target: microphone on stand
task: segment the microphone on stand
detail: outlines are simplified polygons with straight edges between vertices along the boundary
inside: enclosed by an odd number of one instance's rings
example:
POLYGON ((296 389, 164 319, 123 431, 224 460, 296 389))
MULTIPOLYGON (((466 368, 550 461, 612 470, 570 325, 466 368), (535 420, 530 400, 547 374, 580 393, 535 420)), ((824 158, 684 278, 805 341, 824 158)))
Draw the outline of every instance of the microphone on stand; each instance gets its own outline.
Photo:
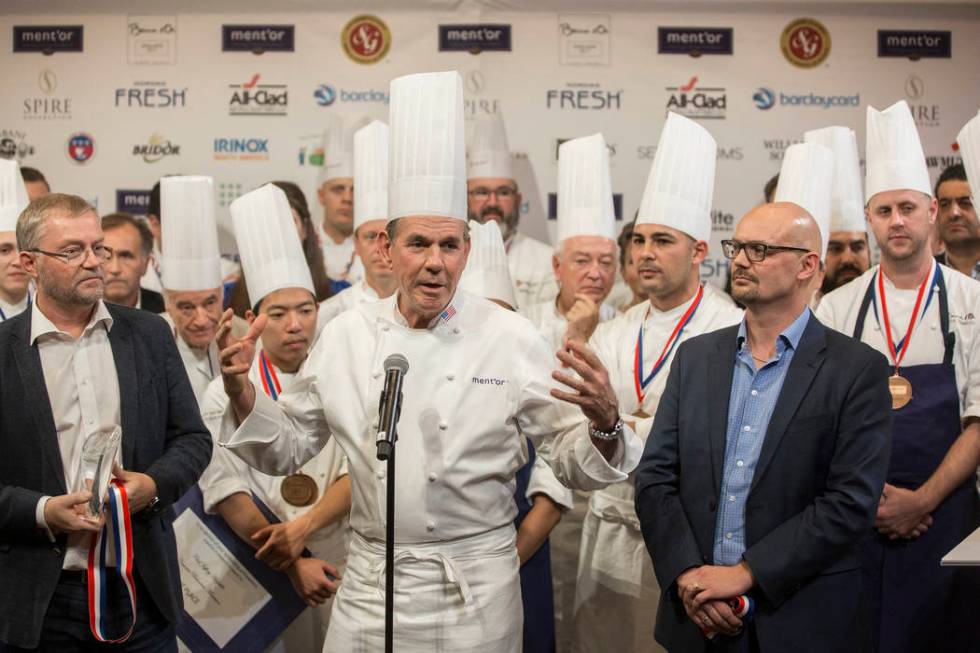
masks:
POLYGON ((385 383, 382 391, 379 410, 379 421, 376 441, 377 447, 377 458, 383 461, 388 460, 392 453, 397 436, 396 428, 400 415, 402 396, 401 390, 403 379, 409 368, 408 360, 403 355, 395 353, 388 356, 384 361, 385 377, 385 383))

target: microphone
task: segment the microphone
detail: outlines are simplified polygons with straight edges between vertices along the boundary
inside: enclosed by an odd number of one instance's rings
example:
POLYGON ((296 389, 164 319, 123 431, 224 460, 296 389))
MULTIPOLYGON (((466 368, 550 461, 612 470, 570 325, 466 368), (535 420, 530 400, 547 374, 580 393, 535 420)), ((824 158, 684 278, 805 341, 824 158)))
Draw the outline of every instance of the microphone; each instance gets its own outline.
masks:
POLYGON ((388 356, 384 361, 385 381, 381 396, 379 410, 379 421, 376 441, 377 447, 377 458, 383 461, 387 460, 393 454, 394 444, 397 439, 396 427, 399 419, 402 399, 401 389, 404 376, 409 368, 408 360, 402 355, 396 353, 388 356))

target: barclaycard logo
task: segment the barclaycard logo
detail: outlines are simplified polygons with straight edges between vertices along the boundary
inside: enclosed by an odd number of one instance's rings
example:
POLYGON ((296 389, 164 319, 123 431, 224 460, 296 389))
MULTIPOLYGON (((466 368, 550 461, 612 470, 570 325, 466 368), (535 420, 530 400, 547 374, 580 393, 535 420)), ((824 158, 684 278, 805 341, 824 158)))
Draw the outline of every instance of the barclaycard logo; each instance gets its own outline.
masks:
POLYGON ((753 95, 753 102, 755 103, 756 107, 762 110, 767 110, 772 108, 775 103, 775 96, 772 90, 762 87, 760 87, 753 95))
POLYGON ((768 110, 777 105, 798 108, 821 108, 825 109, 855 107, 860 107, 860 94, 856 93, 852 95, 845 94, 827 95, 818 94, 814 92, 794 94, 779 92, 761 86, 753 95, 753 102, 759 110, 768 110))

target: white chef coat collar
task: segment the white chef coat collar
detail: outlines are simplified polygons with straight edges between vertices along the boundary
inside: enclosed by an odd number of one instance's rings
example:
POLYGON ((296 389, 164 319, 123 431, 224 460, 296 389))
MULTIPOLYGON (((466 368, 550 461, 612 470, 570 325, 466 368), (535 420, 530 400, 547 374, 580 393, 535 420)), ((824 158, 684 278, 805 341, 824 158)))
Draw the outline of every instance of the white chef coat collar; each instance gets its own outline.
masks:
MULTIPOLYGON (((456 293, 441 313, 430 321, 425 329, 436 332, 450 331, 458 334, 461 321, 460 315, 465 305, 465 292, 458 288, 456 293)), ((388 321, 405 328, 410 328, 407 321, 398 308, 398 298, 400 294, 400 289, 390 297, 367 306, 377 307, 380 311, 379 318, 388 321)))
MULTIPOLYGON (((893 283, 890 279, 887 274, 885 274, 879 263, 876 270, 883 278, 885 287, 891 289, 896 289, 893 283)), ((934 259, 930 262, 932 263, 927 274, 927 278, 932 279, 935 274, 935 269, 938 264, 934 259)), ((938 291, 938 286, 934 286, 930 291, 938 291)))
MULTIPOLYGON (((39 337, 49 334, 60 334, 75 340, 70 335, 57 328, 40 309, 35 301, 31 316, 31 324, 30 339, 32 346, 39 337)), ((103 324, 107 332, 111 331, 113 320, 103 301, 99 300, 91 318, 82 334, 87 334, 93 329, 103 324)))

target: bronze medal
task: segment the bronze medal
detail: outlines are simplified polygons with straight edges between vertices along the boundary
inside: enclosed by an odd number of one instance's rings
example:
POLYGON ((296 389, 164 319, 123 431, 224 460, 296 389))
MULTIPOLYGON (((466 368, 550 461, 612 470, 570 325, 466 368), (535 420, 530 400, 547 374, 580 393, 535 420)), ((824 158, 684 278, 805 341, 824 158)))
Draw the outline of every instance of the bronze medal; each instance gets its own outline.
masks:
POLYGON ((652 417, 641 408, 639 408, 633 415, 634 417, 641 418, 647 418, 652 417))
POLYGON ((906 378, 902 377, 896 373, 888 378, 888 385, 892 400, 892 406, 893 410, 897 410, 908 404, 912 398, 912 385, 906 378))
POLYGON ((303 473, 297 473, 285 477, 281 483, 281 495, 284 500, 292 506, 301 507, 307 506, 313 504, 317 497, 318 491, 317 484, 313 478, 303 473))

